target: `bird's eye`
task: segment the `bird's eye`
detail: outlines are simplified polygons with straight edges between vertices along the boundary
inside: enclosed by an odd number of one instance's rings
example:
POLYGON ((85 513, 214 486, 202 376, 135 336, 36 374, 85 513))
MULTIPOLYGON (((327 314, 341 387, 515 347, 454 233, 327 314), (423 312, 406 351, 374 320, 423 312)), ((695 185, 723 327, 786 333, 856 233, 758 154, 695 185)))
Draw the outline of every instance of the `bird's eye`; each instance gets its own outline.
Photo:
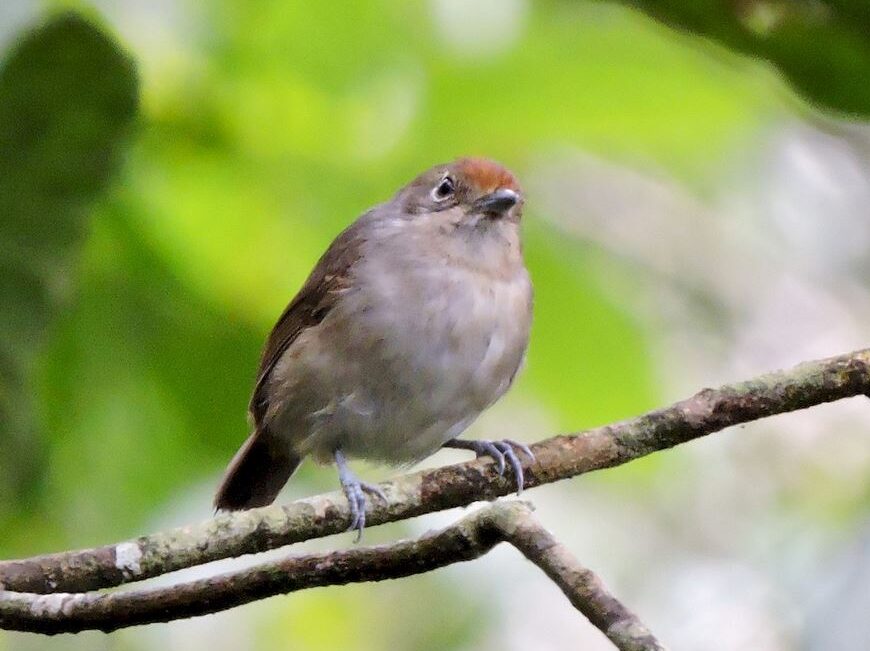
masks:
POLYGON ((433 188, 432 193, 433 198, 437 201, 442 201, 448 198, 454 194, 455 189, 453 180, 449 176, 443 178, 435 188, 433 188))

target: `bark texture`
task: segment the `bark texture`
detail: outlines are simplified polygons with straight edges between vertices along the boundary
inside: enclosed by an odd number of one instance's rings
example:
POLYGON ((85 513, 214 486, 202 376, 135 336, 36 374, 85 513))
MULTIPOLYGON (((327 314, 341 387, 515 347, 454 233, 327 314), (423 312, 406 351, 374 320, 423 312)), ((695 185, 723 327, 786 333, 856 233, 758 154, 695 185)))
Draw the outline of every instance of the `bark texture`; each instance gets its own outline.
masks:
MULTIPOLYGON (((578 564, 569 552, 532 518, 528 507, 519 502, 499 503, 466 518, 444 530, 415 541, 402 541, 391 545, 293 557, 239 572, 165 588, 101 594, 91 592, 224 558, 235 557, 341 532, 347 528, 350 516, 346 501, 337 491, 287 504, 219 516, 209 521, 102 547, 0 562, 0 628, 52 633, 93 628, 104 630, 209 613, 269 596, 317 586, 396 578, 479 557, 501 541, 509 542, 535 563, 563 590, 574 605, 621 649, 658 649, 662 646, 631 612, 610 594, 596 576, 578 564)), ((689 398, 635 418, 578 433, 550 438, 532 446, 537 461, 525 467, 525 489, 624 463, 732 426, 849 397, 870 394, 870 348, 711 389, 704 389, 689 398)), ((366 522, 371 526, 499 497, 515 490, 512 476, 499 477, 492 461, 477 460, 403 476, 382 484, 388 503, 371 500, 366 522)))

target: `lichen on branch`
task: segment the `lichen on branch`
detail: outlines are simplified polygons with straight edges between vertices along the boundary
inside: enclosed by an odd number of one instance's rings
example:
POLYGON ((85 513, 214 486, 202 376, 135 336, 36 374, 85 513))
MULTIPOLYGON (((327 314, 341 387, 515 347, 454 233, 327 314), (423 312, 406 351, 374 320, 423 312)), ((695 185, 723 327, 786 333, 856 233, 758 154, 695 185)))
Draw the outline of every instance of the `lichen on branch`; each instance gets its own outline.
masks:
MULTIPOLYGON (((92 628, 108 629, 211 612, 271 595, 315 586, 395 578, 478 557, 500 541, 511 542, 561 587, 572 602, 621 649, 662 649, 646 629, 548 534, 517 506, 495 505, 429 537, 382 546, 294 557, 232 575, 224 575, 164 589, 157 599, 153 590, 103 594, 91 592, 222 559, 266 550, 344 531, 351 518, 346 500, 337 492, 249 511, 221 515, 205 522, 97 548, 53 554, 0 563, 0 628, 54 632, 92 628)), ((628 420, 569 435, 553 437, 531 446, 537 460, 525 468, 525 489, 618 465, 732 426, 849 397, 870 394, 870 348, 711 389, 703 389, 690 398, 628 420)), ((388 499, 370 504, 366 522, 371 526, 485 500, 493 500, 514 490, 513 477, 499 477, 492 461, 482 459, 401 476, 381 485, 388 499)))

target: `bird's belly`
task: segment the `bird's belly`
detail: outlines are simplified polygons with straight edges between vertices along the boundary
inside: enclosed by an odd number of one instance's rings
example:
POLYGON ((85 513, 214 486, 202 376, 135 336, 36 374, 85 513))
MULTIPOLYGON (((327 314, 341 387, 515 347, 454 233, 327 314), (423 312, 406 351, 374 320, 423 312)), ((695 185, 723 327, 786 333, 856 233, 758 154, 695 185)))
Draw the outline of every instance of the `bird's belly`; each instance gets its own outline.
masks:
POLYGON ((529 285, 525 276, 513 282, 474 283, 456 271, 448 272, 437 291, 422 296, 385 291, 375 300, 369 295, 364 306, 348 300, 346 313, 337 317, 351 320, 340 328, 347 334, 334 352, 337 382, 320 413, 313 418, 306 448, 317 457, 327 458, 337 446, 352 456, 395 463, 413 462, 432 453, 448 440, 460 434, 485 409, 506 392, 522 362, 528 338, 529 285))

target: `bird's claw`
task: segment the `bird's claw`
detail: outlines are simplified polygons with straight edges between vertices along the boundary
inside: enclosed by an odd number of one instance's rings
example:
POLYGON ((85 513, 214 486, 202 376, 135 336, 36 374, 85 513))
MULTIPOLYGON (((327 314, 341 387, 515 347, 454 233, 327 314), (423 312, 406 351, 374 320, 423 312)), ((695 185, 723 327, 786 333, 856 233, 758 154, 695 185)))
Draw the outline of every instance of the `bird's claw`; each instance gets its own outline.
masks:
POLYGON ((535 461, 535 457, 528 445, 508 439, 498 441, 478 440, 471 440, 467 441, 455 439, 445 444, 445 447, 450 447, 473 450, 477 457, 489 456, 496 462, 498 475, 503 477, 507 460, 513 471, 517 485, 517 495, 521 494, 524 486, 524 473, 522 463, 516 453, 515 448, 527 456, 531 463, 535 461))
POLYGON ((357 530, 357 535, 354 542, 359 542, 365 527, 366 519, 366 510, 367 504, 366 493, 370 494, 387 503, 387 497, 383 490, 376 484, 361 481, 355 478, 346 481, 342 481, 342 489, 349 503, 351 518, 347 531, 357 530))
POLYGON ((338 467, 341 486, 349 504, 351 518, 347 531, 357 530, 357 535, 354 542, 359 542, 365 527, 367 501, 365 493, 370 493, 385 503, 389 500, 382 488, 377 484, 361 481, 349 468, 341 451, 336 450, 335 457, 338 467))
POLYGON ((528 458, 531 463, 533 463, 536 461, 536 457, 529 446, 521 442, 516 441, 511 439, 504 439, 504 443, 506 443, 515 448, 519 448, 528 458))
POLYGON ((474 449, 477 458, 488 456, 492 458, 497 463, 497 472, 499 476, 503 476, 505 468, 505 459, 506 455, 502 442, 481 440, 475 442, 479 445, 474 449))

